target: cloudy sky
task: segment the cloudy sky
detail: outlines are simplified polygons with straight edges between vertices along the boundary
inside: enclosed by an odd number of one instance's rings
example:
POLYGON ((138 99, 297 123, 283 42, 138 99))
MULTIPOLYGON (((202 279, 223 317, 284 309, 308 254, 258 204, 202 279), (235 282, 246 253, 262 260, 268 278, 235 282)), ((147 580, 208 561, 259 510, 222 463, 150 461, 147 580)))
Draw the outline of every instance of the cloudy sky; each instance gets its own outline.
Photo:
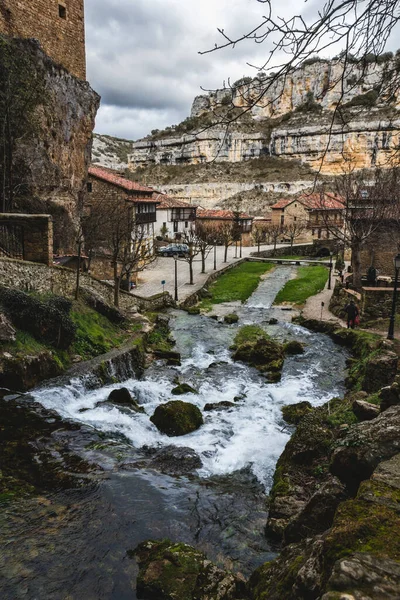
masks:
MULTIPOLYGON (((88 79, 92 86, 102 97, 102 104, 97 118, 96 131, 128 139, 137 139, 147 134, 153 129, 179 123, 190 114, 190 107, 195 96, 202 92, 201 87, 208 89, 221 87, 230 77, 231 83, 245 75, 255 75, 257 71, 247 66, 247 62, 261 66, 268 51, 267 46, 248 41, 236 47, 201 56, 197 52, 212 48, 221 39, 216 28, 222 28, 233 37, 246 33, 259 23, 266 10, 266 5, 256 0, 85 0, 88 79)), ((314 16, 324 0, 309 0, 304 4, 298 0, 283 0, 275 3, 285 17, 299 11, 306 17, 314 16)))

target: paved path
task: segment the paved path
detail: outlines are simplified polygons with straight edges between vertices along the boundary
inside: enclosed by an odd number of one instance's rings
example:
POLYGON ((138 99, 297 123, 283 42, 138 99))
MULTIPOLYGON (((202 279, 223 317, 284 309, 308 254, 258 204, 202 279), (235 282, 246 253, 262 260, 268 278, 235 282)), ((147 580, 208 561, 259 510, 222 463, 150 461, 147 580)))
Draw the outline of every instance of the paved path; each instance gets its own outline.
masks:
POLYGON ((331 288, 329 291, 327 281, 325 288, 319 293, 308 298, 304 307, 301 313, 304 318, 313 319, 335 322, 342 327, 346 327, 347 326, 345 322, 337 317, 329 311, 329 304, 337 278, 332 274, 331 288), (321 306, 323 302, 325 306, 321 306))
MULTIPOLYGON (((175 280, 174 273, 175 262, 173 257, 158 257, 155 261, 139 274, 139 283, 134 292, 137 296, 148 297, 157 294, 163 291, 162 280, 166 282, 164 289, 174 297, 174 284, 175 280)), ((206 260, 206 273, 201 275, 201 257, 199 254, 194 261, 194 285, 189 285, 189 264, 183 259, 178 259, 178 299, 180 303, 191 294, 202 287, 205 283, 210 274, 214 273, 214 254, 212 249, 206 260)), ((239 257, 240 251, 238 247, 237 254, 238 258, 235 258, 235 247, 231 246, 228 250, 228 262, 224 264, 224 248, 218 245, 217 250, 217 272, 228 265, 239 262, 239 257)), ((242 258, 248 257, 253 252, 257 252, 257 247, 242 247, 242 258)), ((271 245, 262 245, 261 250, 269 250, 274 247, 271 245)), ((286 246, 284 245, 278 245, 277 247, 286 246)))

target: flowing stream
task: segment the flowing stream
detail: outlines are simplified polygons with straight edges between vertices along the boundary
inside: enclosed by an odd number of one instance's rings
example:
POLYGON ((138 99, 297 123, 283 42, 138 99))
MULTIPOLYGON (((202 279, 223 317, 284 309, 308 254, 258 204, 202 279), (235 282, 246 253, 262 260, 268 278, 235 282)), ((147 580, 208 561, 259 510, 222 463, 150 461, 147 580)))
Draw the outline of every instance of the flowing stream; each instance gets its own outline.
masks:
POLYGON ((258 288, 244 305, 230 306, 225 310, 239 314, 239 324, 227 325, 204 316, 189 315, 180 311, 170 311, 170 326, 182 359, 182 367, 168 367, 161 361, 152 364, 142 380, 130 379, 124 383, 145 409, 144 415, 107 404, 99 405, 118 384, 90 390, 84 377, 59 387, 42 387, 33 393, 34 398, 47 408, 55 409, 62 417, 82 424, 70 443, 70 450, 102 466, 104 476, 91 486, 78 490, 58 492, 41 499, 14 506, 2 519, 3 536, 9 540, 0 564, 4 579, 2 598, 121 600, 136 598, 133 584, 138 567, 126 552, 145 539, 166 537, 195 545, 220 565, 247 574, 258 565, 274 557, 274 551, 262 534, 267 516, 266 501, 276 462, 290 436, 290 431, 283 421, 280 408, 306 399, 316 406, 343 392, 346 353, 323 334, 316 334, 290 323, 291 313, 271 306, 277 292, 295 272, 295 267, 279 267, 262 281, 258 288), (285 359, 282 381, 271 385, 253 368, 232 361, 229 348, 239 326, 252 323, 260 324, 270 334, 281 341, 294 339, 305 343, 305 354, 285 359), (235 401, 235 406, 229 409, 204 412, 204 425, 197 431, 182 437, 170 438, 158 432, 149 419, 157 405, 170 399, 176 376, 197 389, 199 393, 180 396, 182 400, 193 402, 202 410, 207 402, 235 401), (160 473, 147 462, 150 448, 162 448, 171 445, 194 449, 203 465, 191 475, 176 477, 160 473), (277 324, 269 325, 270 318, 279 319, 277 324))

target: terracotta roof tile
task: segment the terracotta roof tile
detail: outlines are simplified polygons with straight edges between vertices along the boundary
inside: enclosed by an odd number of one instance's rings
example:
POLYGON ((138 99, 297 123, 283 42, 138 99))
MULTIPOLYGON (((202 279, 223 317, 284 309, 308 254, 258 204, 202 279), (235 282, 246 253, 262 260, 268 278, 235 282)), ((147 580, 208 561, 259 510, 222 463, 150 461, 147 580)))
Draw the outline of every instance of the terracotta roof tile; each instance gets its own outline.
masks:
POLYGON ((305 194, 297 198, 305 207, 309 209, 334 210, 339 210, 344 208, 344 201, 341 197, 336 195, 332 193, 325 193, 322 198, 320 193, 313 194, 305 194))
MULTIPOLYGON (((213 219, 228 220, 232 220, 236 217, 234 211, 228 210, 204 209, 199 209, 197 212, 197 218, 202 219, 213 219)), ((239 216, 240 219, 252 219, 252 217, 245 213, 240 213, 239 216)))
POLYGON ((152 193, 155 191, 151 188, 134 181, 129 180, 118 174, 110 170, 103 168, 93 166, 89 166, 89 174, 104 181, 122 188, 127 191, 152 193))
POLYGON ((196 208, 196 206, 180 200, 174 198, 162 193, 154 192, 153 195, 153 200, 158 203, 158 209, 179 208, 196 208))
POLYGON ((275 204, 271 206, 271 209, 280 209, 284 208, 290 204, 294 201, 294 197, 293 199, 281 199, 275 204))

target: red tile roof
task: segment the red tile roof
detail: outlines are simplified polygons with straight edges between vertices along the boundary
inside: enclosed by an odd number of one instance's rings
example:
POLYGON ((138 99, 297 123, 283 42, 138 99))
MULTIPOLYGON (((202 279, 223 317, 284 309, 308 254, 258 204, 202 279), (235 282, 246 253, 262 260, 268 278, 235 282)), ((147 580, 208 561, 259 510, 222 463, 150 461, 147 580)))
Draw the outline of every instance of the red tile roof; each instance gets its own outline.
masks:
POLYGON ((311 210, 315 209, 328 210, 340 210, 344 208, 344 201, 341 197, 336 195, 332 193, 326 193, 322 196, 318 193, 313 194, 306 194, 299 197, 298 200, 307 208, 311 210))
MULTIPOLYGON (((129 180, 111 170, 93 166, 89 166, 89 174, 97 178, 122 188, 129 192, 140 192, 153 193, 154 190, 137 182, 129 180)), ((147 201, 151 201, 149 198, 147 201)))
POLYGON ((272 206, 271 205, 271 209, 280 209, 284 208, 290 204, 295 200, 293 199, 280 199, 277 203, 272 206))
MULTIPOLYGON (((213 219, 228 220, 232 220, 236 217, 234 211, 228 210, 203 209, 202 209, 198 209, 197 214, 197 218, 202 219, 213 219)), ((240 219, 252 219, 254 218, 245 213, 240 213, 239 216, 240 219)))
POLYGON ((338 196, 332 193, 325 193, 322 200, 321 194, 317 193, 312 194, 304 194, 291 199, 281 199, 270 208, 274 209, 283 209, 296 201, 301 203, 306 209, 311 210, 319 209, 322 210, 340 210, 344 208, 344 201, 338 196))
POLYGON ((196 206, 180 200, 174 198, 162 193, 154 192, 153 195, 153 200, 158 203, 158 209, 181 208, 196 208, 196 206))

